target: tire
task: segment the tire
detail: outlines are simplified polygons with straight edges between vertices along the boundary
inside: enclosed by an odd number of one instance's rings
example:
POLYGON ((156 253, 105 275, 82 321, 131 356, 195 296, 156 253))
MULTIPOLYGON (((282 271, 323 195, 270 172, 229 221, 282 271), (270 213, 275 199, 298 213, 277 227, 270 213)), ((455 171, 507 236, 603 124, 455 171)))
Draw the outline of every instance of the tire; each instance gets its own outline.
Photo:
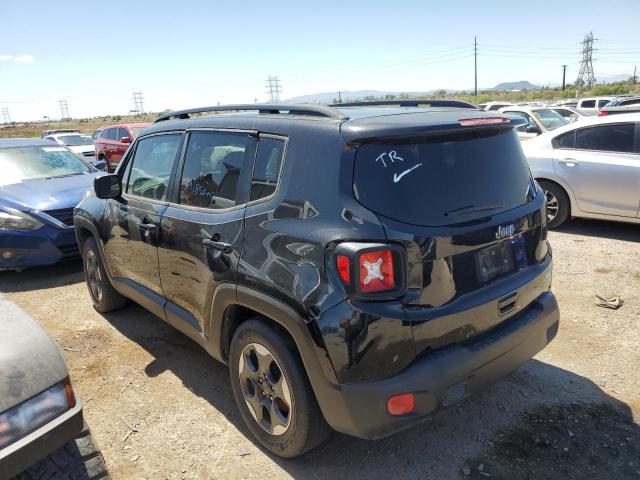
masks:
POLYGON ((331 431, 323 416, 294 346, 261 318, 257 317, 241 324, 235 332, 231 344, 229 361, 231 382, 235 400, 245 423, 258 442, 268 450, 281 457, 288 458, 296 457, 317 446, 327 439, 331 431), (259 407, 260 413, 254 415, 255 410, 249 402, 259 407), (263 392, 268 396, 262 396, 263 392))
POLYGON ((83 430, 75 439, 68 442, 62 447, 17 476, 14 480, 76 480, 80 479, 93 480, 107 480, 109 475, 101 453, 97 449, 86 424, 83 430))
POLYGON ((99 313, 105 313, 119 309, 126 305, 127 299, 118 293, 113 287, 110 282, 106 272, 94 237, 88 237, 83 246, 82 256, 85 279, 94 307, 99 313))
POLYGON ((555 229, 564 223, 570 217, 570 202, 568 196, 562 187, 555 183, 548 181, 540 180, 539 183, 545 194, 545 198, 547 205, 547 224, 549 229, 555 229))

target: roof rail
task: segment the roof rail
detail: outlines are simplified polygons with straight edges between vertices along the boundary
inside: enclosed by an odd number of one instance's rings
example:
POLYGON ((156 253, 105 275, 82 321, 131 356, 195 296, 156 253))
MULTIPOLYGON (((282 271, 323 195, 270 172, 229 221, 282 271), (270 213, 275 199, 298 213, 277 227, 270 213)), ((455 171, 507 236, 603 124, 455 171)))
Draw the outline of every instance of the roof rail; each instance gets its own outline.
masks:
POLYGON ((338 108, 343 107, 370 106, 389 106, 412 107, 428 106, 431 107, 447 107, 462 108, 477 109, 477 107, 467 102, 455 100, 438 100, 423 99, 419 100, 394 100, 372 101, 368 101, 332 104, 328 107, 338 108))
POLYGON ((174 119, 185 119, 190 118, 190 115, 196 113, 216 112, 239 111, 257 111, 261 114, 279 114, 286 112, 291 115, 319 116, 340 119, 347 118, 344 114, 328 106, 313 104, 233 104, 232 105, 212 106, 187 109, 169 112, 161 115, 156 118, 153 123, 174 119))

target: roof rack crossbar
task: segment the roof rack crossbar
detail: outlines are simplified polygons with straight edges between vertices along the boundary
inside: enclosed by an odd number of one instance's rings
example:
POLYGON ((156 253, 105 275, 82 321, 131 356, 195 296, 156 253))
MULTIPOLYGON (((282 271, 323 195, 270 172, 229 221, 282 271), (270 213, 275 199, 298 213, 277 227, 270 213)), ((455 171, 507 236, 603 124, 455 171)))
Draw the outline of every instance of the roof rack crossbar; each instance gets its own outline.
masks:
POLYGON ((392 100, 370 101, 354 102, 334 104, 329 105, 329 107, 339 108, 342 107, 389 106, 412 107, 428 106, 433 107, 447 107, 460 108, 477 109, 477 107, 467 102, 455 100, 438 100, 423 99, 419 100, 392 100))
POLYGON ((347 118, 344 114, 333 108, 324 105, 308 104, 238 104, 234 105, 211 106, 187 109, 169 112, 159 116, 153 121, 156 123, 172 119, 189 119, 191 114, 213 112, 256 111, 262 114, 280 114, 284 112, 293 115, 316 116, 340 119, 347 118))

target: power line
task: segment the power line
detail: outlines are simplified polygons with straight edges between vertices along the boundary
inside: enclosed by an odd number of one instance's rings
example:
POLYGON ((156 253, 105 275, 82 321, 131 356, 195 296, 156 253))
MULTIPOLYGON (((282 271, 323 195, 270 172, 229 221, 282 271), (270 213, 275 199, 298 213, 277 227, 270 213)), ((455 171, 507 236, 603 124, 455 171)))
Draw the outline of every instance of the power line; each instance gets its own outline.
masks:
POLYGON ((594 40, 592 32, 589 32, 585 37, 582 43, 583 44, 582 53, 582 57, 579 74, 576 83, 576 88, 584 87, 591 88, 596 82, 593 69, 593 48, 594 40))
POLYGON ((8 107, 3 107, 2 109, 3 123, 7 123, 5 124, 11 123, 11 121, 9 109, 8 107))
POLYGON ((72 118, 69 116, 68 103, 66 99, 61 99, 59 100, 59 104, 61 111, 61 119, 64 120, 72 118))
POLYGON ((477 42, 477 38, 478 37, 474 36, 474 87, 474 96, 477 96, 477 87, 478 83, 477 74, 477 61, 478 53, 477 42))
POLYGON ((143 93, 139 91, 134 91, 132 95, 132 99, 133 101, 134 107, 133 111, 138 114, 144 114, 144 100, 143 93))
POLYGON ((281 86, 279 76, 269 76, 267 79, 266 88, 266 92, 269 98, 269 103, 279 103, 280 101, 281 86))

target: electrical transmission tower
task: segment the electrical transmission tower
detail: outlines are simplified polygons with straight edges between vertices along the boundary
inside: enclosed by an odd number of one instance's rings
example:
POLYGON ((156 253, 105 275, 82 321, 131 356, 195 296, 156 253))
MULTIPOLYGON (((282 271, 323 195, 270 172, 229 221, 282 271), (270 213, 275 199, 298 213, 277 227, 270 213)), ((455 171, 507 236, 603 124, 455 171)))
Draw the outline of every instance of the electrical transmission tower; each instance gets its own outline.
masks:
POLYGON ((276 76, 269 76, 267 80, 266 87, 266 92, 269 97, 269 103, 280 103, 280 94, 282 90, 279 78, 276 76))
POLYGON ((582 58, 578 77, 576 81, 576 88, 591 88, 596 83, 593 68, 593 48, 594 40, 592 32, 589 32, 585 37, 582 43, 583 47, 582 52, 582 58))
POLYGON ((59 102, 60 107, 61 111, 61 120, 70 119, 69 111, 68 108, 68 104, 67 100, 63 99, 59 100, 59 102))
POLYGON ((143 93, 141 92, 136 92, 134 91, 132 96, 134 107, 134 112, 135 112, 139 114, 144 114, 144 107, 143 100, 144 102, 143 93))
POLYGON ((11 121, 9 109, 8 107, 3 107, 2 109, 3 123, 7 123, 5 124, 11 123, 11 121))

